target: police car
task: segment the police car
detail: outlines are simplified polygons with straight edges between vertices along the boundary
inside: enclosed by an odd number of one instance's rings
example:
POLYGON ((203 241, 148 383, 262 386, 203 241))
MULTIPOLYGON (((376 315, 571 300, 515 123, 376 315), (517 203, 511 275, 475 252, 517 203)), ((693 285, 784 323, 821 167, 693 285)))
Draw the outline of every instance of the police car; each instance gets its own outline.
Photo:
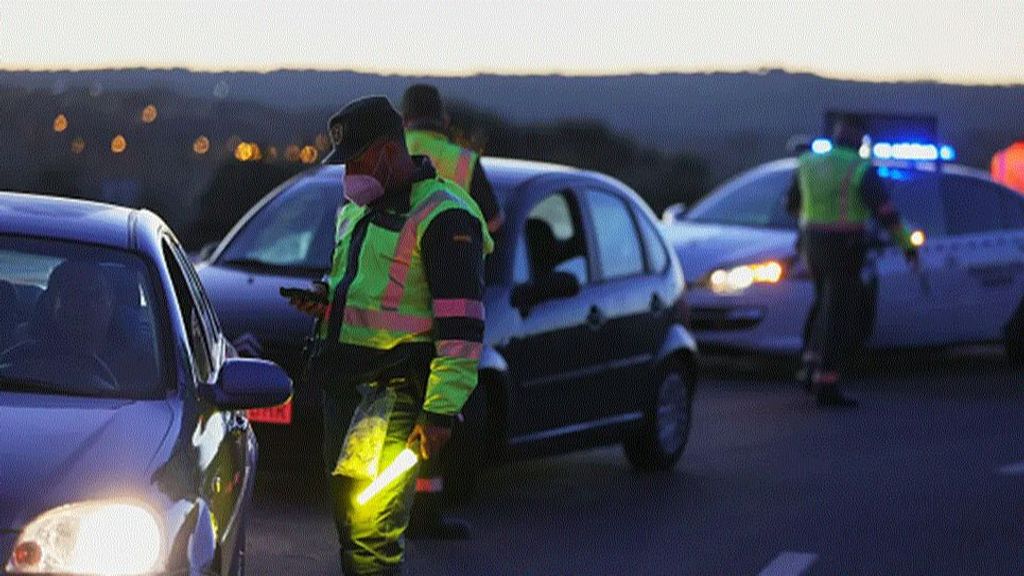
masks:
MULTIPOLYGON (((868 230, 871 248, 862 278, 865 291, 862 333, 869 348, 924 347, 976 342, 1005 341, 1011 357, 1024 356, 1024 312, 1020 309, 1024 292, 1024 198, 991 180, 986 173, 951 163, 956 151, 932 144, 876 142, 861 153, 872 158, 897 208, 921 245, 919 270, 910 269, 898 248, 880 230, 868 230)), ((786 196, 796 174, 797 158, 788 158, 760 165, 728 181, 687 212, 674 207, 664 215, 666 234, 679 256, 687 281, 693 333, 703 347, 794 355, 800 350, 804 326, 813 298, 813 286, 806 268, 796 255, 797 221, 786 212, 786 196)), ((812 149, 822 154, 831 148, 828 140, 815 140, 812 149)))

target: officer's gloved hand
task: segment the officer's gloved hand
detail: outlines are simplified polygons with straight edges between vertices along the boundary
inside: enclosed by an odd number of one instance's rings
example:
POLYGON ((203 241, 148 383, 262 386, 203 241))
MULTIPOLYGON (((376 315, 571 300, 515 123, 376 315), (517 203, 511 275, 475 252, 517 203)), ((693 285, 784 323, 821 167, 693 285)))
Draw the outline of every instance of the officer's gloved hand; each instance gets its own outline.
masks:
POLYGON ((411 447, 418 446, 419 455, 422 459, 427 460, 438 454, 447 443, 451 437, 452 431, 451 427, 441 425, 433 424, 429 422, 423 421, 416 423, 407 441, 407 446, 411 447))

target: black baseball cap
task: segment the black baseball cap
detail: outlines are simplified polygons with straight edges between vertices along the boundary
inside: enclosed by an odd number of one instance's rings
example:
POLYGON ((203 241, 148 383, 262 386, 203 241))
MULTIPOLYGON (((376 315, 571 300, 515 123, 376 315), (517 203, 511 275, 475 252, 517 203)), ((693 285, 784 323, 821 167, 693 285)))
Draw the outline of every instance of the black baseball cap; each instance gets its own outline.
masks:
POLYGON ((323 160, 323 164, 343 164, 365 151, 371 144, 384 137, 401 137, 403 129, 401 117, 385 96, 369 96, 352 101, 329 119, 329 134, 333 144, 333 149, 323 160))
POLYGON ((409 87, 404 93, 402 101, 402 113, 406 121, 423 120, 434 121, 440 123, 444 117, 444 109, 439 91, 435 86, 427 84, 416 84, 409 87))

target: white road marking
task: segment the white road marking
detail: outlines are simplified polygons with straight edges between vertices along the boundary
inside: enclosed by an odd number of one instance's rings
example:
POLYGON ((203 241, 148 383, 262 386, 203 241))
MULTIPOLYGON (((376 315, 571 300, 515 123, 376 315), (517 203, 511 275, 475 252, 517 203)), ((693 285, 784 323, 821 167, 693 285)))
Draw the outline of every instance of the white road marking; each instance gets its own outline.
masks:
POLYGON ((1017 462, 1019 463, 1010 464, 1002 467, 998 469, 997 473, 1004 475, 1017 476, 1024 475, 1024 462, 1017 462))
POLYGON ((818 558, 818 554, 794 552, 781 552, 774 560, 758 573, 758 576, 799 576, 805 572, 818 558))

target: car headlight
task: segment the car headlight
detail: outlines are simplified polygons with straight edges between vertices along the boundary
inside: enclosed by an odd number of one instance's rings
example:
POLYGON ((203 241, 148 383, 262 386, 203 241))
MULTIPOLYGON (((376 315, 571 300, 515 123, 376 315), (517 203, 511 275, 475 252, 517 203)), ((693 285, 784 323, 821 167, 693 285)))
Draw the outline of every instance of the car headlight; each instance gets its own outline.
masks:
POLYGON ((131 575, 157 571, 163 557, 163 536, 160 522, 149 509, 136 503, 96 501, 73 504, 51 510, 37 517, 21 532, 5 570, 11 574, 28 574, 55 573, 80 575, 131 575))
POLYGON ((770 260, 763 262, 736 266, 729 268, 716 269, 709 274, 705 283, 710 290, 717 294, 728 294, 742 292, 756 283, 776 284, 784 278, 785 267, 780 261, 770 260))

